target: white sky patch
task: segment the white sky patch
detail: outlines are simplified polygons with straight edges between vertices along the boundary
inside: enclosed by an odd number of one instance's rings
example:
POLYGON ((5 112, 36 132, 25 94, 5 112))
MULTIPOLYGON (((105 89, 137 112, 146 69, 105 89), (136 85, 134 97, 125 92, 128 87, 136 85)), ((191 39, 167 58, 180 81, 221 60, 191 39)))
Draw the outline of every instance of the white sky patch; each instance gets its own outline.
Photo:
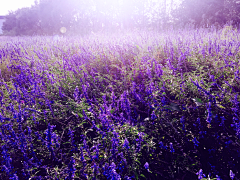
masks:
POLYGON ((26 7, 31 7, 31 5, 34 5, 34 0, 1 0, 0 5, 0 16, 4 16, 8 14, 9 11, 16 11, 18 9, 26 7))
MULTIPOLYGON (((9 11, 16 11, 18 9, 25 7, 32 7, 30 6, 34 5, 34 0, 4 0, 0 0, 3 2, 0 2, 0 16, 8 15, 9 11)), ((168 7, 168 4, 172 1, 176 6, 176 4, 179 5, 182 0, 149 0, 150 1, 157 3, 164 3, 166 1, 168 7)), ((101 4, 110 4, 117 6, 117 3, 113 3, 114 0, 102 0, 102 2, 106 2, 101 4)), ((102 8, 109 8, 105 5, 102 8)), ((37 0, 38 2, 40 1, 38 0, 37 0)))

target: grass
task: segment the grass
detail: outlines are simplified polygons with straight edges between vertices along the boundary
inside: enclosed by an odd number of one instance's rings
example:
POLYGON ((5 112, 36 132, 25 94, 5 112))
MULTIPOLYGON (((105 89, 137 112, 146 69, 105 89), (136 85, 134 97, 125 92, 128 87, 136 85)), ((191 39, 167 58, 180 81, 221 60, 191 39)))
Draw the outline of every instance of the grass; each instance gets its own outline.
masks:
POLYGON ((209 29, 170 30, 164 33, 148 32, 136 32, 123 34, 103 35, 96 35, 82 38, 78 37, 70 37, 56 41, 51 41, 51 37, 32 37, 1 39, 0 46, 1 63, 0 67, 2 80, 0 85, 1 101, 1 136, 0 179, 63 179, 197 179, 203 179, 197 174, 202 169, 204 173, 214 179, 217 175, 224 179, 233 179, 233 174, 229 175, 230 170, 235 174, 234 180, 239 178, 238 170, 239 162, 239 86, 239 32, 228 28, 218 31, 209 29))

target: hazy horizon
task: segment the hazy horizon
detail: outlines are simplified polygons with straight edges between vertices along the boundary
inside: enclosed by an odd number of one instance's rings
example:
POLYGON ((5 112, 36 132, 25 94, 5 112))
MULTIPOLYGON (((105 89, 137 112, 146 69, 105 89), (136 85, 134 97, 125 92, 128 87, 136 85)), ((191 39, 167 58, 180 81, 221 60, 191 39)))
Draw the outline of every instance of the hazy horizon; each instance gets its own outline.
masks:
MULTIPOLYGON (((5 1, 5 2, 0 4, 0 16, 4 16, 8 15, 9 11, 17 11, 15 10, 20 9, 26 7, 30 7, 35 4, 34 3, 35 0, 20 0, 22 1, 16 0, 7 0, 9 1, 5 1)), ((176 3, 179 4, 181 0, 173 0, 175 4, 176 3)), ((154 2, 159 2, 164 0, 151 0, 154 2)), ((169 2, 168 0, 165 1, 169 2)), ((38 2, 40 1, 38 0, 37 0, 38 2)))

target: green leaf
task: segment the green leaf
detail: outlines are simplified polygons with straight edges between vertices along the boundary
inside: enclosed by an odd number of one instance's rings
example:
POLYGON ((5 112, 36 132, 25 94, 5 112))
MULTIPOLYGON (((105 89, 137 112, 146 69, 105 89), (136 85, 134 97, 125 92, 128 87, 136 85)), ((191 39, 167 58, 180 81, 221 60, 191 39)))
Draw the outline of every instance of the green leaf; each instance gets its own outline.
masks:
POLYGON ((216 106, 222 109, 225 109, 225 107, 223 107, 219 102, 218 104, 218 100, 216 106))
POLYGON ((111 109, 110 112, 112 115, 113 113, 115 110, 116 109, 111 109))
POLYGON ((142 173, 140 176, 146 178, 142 173))
POLYGON ((203 101, 202 103, 201 99, 197 98, 192 98, 192 99, 195 103, 198 107, 199 106, 203 105, 203 101))
POLYGON ((134 173, 136 177, 137 180, 138 180, 138 176, 136 172, 134 170, 134 173))
POLYGON ((84 116, 80 113, 78 113, 78 116, 81 118, 84 116))
POLYGON ((140 161, 136 160, 134 161, 139 162, 137 163, 141 164, 140 161))
POLYGON ((197 102, 203 103, 201 99, 197 98, 195 98, 197 102))

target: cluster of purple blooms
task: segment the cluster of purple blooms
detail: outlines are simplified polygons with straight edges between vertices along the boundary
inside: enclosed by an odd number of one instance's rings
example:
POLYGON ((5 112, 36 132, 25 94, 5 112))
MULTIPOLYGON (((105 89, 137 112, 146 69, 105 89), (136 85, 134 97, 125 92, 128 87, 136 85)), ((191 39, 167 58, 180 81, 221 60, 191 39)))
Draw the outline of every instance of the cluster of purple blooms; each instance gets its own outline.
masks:
MULTIPOLYGON (((49 43, 46 39, 37 38, 14 41, 5 44, 0 51, 0 64, 8 63, 8 71, 12 72, 12 76, 8 77, 1 72, 2 80, 0 84, 0 102, 1 106, 0 113, 0 154, 0 178, 15 180, 20 179, 39 179, 50 178, 71 180, 78 177, 84 179, 98 179, 102 177, 113 180, 122 179, 135 179, 138 174, 150 179, 156 178, 155 175, 162 173, 157 168, 153 158, 144 156, 150 154, 156 158, 162 152, 168 154, 172 161, 181 153, 182 148, 174 138, 159 140, 156 147, 149 147, 148 132, 141 132, 139 125, 147 117, 151 121, 147 124, 153 127, 163 123, 161 112, 166 112, 166 116, 177 111, 185 111, 190 109, 185 105, 173 104, 169 98, 169 80, 163 75, 174 76, 180 74, 182 83, 180 90, 181 94, 187 93, 187 82, 183 79, 184 73, 189 70, 187 59, 193 56, 195 52, 201 55, 201 61, 207 58, 211 59, 222 56, 224 64, 223 68, 234 68, 234 80, 239 83, 239 70, 235 70, 236 64, 235 60, 239 55, 240 42, 233 38, 226 40, 220 40, 221 32, 217 32, 213 29, 185 30, 179 31, 177 36, 174 30, 153 40, 153 47, 148 46, 145 53, 139 62, 142 66, 135 67, 130 60, 122 55, 118 46, 113 45, 119 43, 117 39, 111 43, 107 42, 102 48, 100 43, 96 41, 83 43, 77 42, 77 46, 66 38, 64 42, 58 41, 58 45, 49 43), (64 118, 78 123, 72 125, 67 122, 68 127, 60 127, 66 130, 58 131, 59 125, 56 123, 60 113, 57 108, 62 101, 61 109, 68 108, 70 103, 75 104, 79 111, 67 110, 68 114, 64 118), (111 63, 106 52, 107 48, 123 62, 114 64, 117 68, 115 73, 112 77, 106 76, 112 74, 111 63), (159 59, 153 58, 154 47, 162 47, 161 52, 168 64, 162 65, 159 59), (82 120, 91 125, 85 135, 83 130, 78 137, 79 132, 76 127, 82 120), (87 133, 94 132, 98 135, 98 139, 94 144, 87 133), (171 73, 163 71, 166 66, 170 67, 171 73), (126 126, 119 131, 114 125, 126 126), (137 127, 140 129, 130 131, 131 127, 137 127), (98 65, 99 57, 104 65, 98 65), (161 45, 160 41, 162 38, 166 39, 161 45), (61 172, 57 172, 56 167, 59 167, 61 172), (121 87, 116 83, 121 82, 121 87), (204 37, 208 37, 207 41, 204 37), (131 136, 127 136, 129 132, 131 136)), ((197 90, 209 102, 203 105, 206 109, 205 121, 213 126, 220 119, 219 127, 224 129, 232 127, 235 131, 236 138, 240 139, 239 89, 226 81, 224 90, 215 77, 209 74, 210 79, 215 86, 220 88, 223 93, 214 95, 211 90, 206 89, 203 81, 194 80, 190 78, 192 84, 197 90), (222 110, 222 114, 214 112, 217 103, 216 99, 223 100, 226 93, 232 93, 230 99, 232 105, 231 112, 222 110), (226 125, 232 118, 233 124, 226 125)), ((199 138, 195 133, 193 138, 185 140, 191 142, 196 150, 201 148, 203 141, 207 136, 208 130, 204 127, 202 118, 197 117, 192 127, 199 132, 199 138)), ((184 136, 187 138, 188 128, 186 112, 179 117, 180 126, 184 136)), ((132 46, 126 43, 122 51, 127 53, 136 58, 140 56, 131 50, 132 46)), ((136 40, 136 44, 148 45, 144 40, 154 38, 146 34, 142 40, 136 40)), ((233 147, 233 139, 227 136, 224 148, 233 147)), ((195 174, 200 179, 204 178, 203 169, 195 174)), ((231 161, 231 168, 237 171, 236 161, 231 161)), ((210 167, 219 180, 218 171, 214 171, 214 166, 210 167)), ((230 169, 230 178, 234 179, 235 174, 230 169)), ((237 149, 235 157, 240 159, 240 153, 237 149)), ((209 148, 209 154, 218 150, 209 148)), ((216 139, 220 138, 216 132, 216 139)), ((194 110, 202 108, 197 106, 194 110)), ((173 123, 168 123, 173 127, 173 123)))

